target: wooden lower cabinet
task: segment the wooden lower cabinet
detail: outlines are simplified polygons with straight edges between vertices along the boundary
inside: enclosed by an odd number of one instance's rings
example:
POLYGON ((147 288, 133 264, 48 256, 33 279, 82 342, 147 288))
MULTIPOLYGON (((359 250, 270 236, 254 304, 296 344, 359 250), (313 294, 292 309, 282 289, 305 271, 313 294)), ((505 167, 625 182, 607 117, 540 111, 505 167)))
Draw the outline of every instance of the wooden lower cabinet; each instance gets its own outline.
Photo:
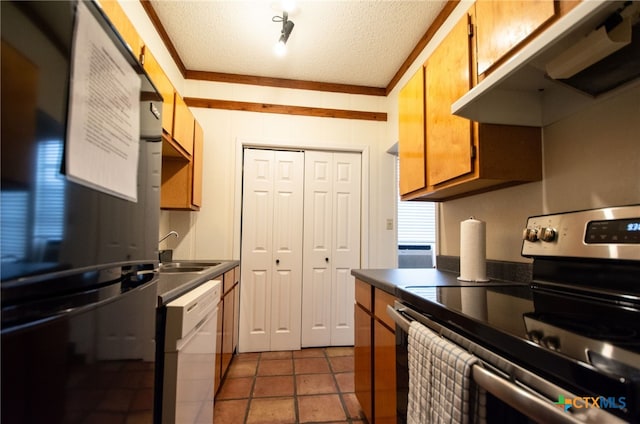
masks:
POLYGON ((373 405, 372 360, 373 356, 372 345, 372 317, 370 313, 360 305, 356 303, 355 308, 355 328, 354 351, 354 379, 355 393, 361 408, 367 420, 371 423, 373 416, 373 405))
POLYGON ((215 366, 216 370, 214 385, 214 393, 218 391, 236 350, 237 345, 238 323, 239 289, 239 267, 236 267, 225 273, 223 279, 223 294, 218 309, 218 329, 216 341, 216 349, 217 349, 215 366))
POLYGON ((239 272, 239 268, 236 268, 234 273, 235 277, 235 286, 233 291, 234 297, 234 303, 233 326, 233 331, 232 338, 233 336, 232 347, 232 351, 236 353, 238 348, 239 332, 239 321, 240 299, 239 272))
POLYGON ((215 394, 220 389, 222 377, 221 373, 222 355, 222 344, 223 322, 223 312, 222 303, 221 302, 218 307, 217 318, 216 349, 215 364, 214 391, 215 394))
POLYGON ((228 368, 232 358, 233 352, 233 340, 232 333, 233 335, 234 309, 234 299, 233 288, 224 297, 222 302, 223 314, 222 352, 221 376, 224 376, 228 368))
POLYGON ((396 402, 396 340, 393 322, 386 312, 386 305, 393 304, 395 297, 381 290, 373 288, 366 283, 356 280, 355 332, 354 357, 354 375, 355 393, 367 421, 372 424, 397 423, 396 402))
POLYGON ((382 423, 394 424, 397 422, 396 411, 396 372, 395 368, 396 352, 395 350, 396 344, 395 332, 390 329, 379 321, 374 319, 374 334, 373 338, 374 342, 373 363, 373 382, 374 414, 376 424, 384 424, 382 423))

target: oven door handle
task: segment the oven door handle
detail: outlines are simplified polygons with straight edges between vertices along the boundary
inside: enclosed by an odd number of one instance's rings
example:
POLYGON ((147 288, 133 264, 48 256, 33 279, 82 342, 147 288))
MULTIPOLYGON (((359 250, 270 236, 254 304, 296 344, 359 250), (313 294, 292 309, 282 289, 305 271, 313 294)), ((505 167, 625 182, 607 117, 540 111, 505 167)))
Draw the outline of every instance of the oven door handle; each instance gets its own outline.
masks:
POLYGON ((393 320, 404 332, 408 334, 410 325, 410 321, 403 317, 393 306, 387 304, 387 313, 393 320))
POLYGON ((510 406, 538 422, 563 424, 564 423, 583 423, 562 408, 547 401, 527 391, 513 383, 491 372, 479 365, 473 365, 472 370, 473 380, 482 388, 510 406))

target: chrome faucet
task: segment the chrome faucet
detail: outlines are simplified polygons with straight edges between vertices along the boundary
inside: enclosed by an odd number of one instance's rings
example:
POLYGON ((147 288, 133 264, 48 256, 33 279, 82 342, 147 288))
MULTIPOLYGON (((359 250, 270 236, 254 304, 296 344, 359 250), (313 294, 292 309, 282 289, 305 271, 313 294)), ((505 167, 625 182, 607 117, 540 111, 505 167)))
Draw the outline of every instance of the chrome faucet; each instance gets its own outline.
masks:
POLYGON ((160 243, 169 237, 173 235, 174 236, 177 238, 179 237, 178 233, 175 231, 171 231, 163 237, 157 242, 160 243))

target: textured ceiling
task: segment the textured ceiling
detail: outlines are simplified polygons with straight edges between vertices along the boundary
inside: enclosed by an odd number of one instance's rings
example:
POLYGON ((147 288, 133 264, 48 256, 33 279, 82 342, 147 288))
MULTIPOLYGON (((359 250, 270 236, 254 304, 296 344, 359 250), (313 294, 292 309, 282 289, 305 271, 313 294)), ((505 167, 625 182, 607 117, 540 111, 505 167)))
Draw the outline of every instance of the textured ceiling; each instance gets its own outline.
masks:
POLYGON ((441 0, 405 1, 377 0, 331 0, 297 1, 295 10, 288 16, 295 26, 287 44, 287 55, 278 58, 272 50, 279 37, 282 24, 271 21, 273 16, 282 15, 282 4, 274 1, 210 0, 192 1, 150 0, 153 7, 186 69, 193 71, 203 71, 373 87, 386 87, 423 36, 446 2, 441 0))

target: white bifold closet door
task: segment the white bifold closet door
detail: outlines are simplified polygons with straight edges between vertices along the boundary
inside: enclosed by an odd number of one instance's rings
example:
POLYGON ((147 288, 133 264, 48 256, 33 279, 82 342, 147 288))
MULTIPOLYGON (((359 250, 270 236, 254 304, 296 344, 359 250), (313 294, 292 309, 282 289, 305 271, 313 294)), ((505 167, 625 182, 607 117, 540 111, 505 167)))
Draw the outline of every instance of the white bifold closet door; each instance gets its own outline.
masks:
POLYGON ((305 151, 303 282, 301 347, 354 345, 354 310, 355 284, 351 269, 360 267, 361 213, 361 155, 357 153, 340 153, 305 151))
POLYGON ((244 352, 300 349, 301 320, 302 258, 304 152, 244 149, 244 166, 241 265, 242 285, 241 293, 239 350, 244 352))

